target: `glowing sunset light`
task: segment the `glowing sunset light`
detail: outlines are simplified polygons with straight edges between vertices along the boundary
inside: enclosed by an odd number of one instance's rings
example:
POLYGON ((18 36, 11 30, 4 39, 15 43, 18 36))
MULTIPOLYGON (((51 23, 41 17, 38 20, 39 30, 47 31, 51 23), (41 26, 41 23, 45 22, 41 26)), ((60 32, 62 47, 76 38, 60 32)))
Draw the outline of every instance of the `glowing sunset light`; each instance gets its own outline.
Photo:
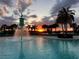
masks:
POLYGON ((44 32, 46 30, 42 29, 39 29, 36 31, 40 32, 44 32))
MULTIPOLYGON (((57 29, 53 29, 52 31, 62 31, 62 28, 55 28, 57 29)), ((67 31, 73 31, 73 28, 68 28, 67 31)))
POLYGON ((68 31, 73 31, 73 28, 68 28, 68 31))
MULTIPOLYGON (((43 32, 47 30, 43 28, 42 29, 42 25, 38 25, 36 31, 41 32, 43 32)), ((58 27, 59 28, 52 28, 52 31, 62 31, 62 28, 58 27)), ((67 31, 73 31, 73 28, 67 28, 67 31)), ((64 28, 64 30, 65 30, 65 29, 64 28)))
POLYGON ((37 25, 37 30, 36 31, 40 32, 44 32, 45 31, 40 24, 38 27, 37 25))

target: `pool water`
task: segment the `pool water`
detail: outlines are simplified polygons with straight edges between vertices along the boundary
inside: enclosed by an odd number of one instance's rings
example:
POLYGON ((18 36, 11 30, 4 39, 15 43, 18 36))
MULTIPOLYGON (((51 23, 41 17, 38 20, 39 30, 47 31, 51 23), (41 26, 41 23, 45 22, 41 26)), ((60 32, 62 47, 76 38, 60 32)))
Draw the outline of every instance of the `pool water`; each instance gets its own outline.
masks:
POLYGON ((40 36, 32 36, 28 37, 23 37, 23 41, 22 39, 23 44, 21 48, 21 42, 20 37, 4 37, 0 38, 0 59, 79 59, 79 40, 68 40, 54 39, 53 37, 49 38, 51 37, 42 36, 44 37, 40 36))

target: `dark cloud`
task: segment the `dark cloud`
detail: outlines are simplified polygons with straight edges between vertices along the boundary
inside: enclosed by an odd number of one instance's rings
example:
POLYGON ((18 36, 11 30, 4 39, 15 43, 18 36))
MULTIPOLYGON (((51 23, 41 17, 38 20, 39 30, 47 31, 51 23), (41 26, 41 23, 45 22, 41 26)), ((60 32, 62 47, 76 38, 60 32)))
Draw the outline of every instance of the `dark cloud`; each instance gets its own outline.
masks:
POLYGON ((14 23, 15 20, 16 22, 16 19, 11 16, 6 17, 8 16, 4 16, 0 18, 0 25, 5 24, 10 25, 14 23))
POLYGON ((15 1, 16 2, 18 0, 0 0, 0 5, 6 5, 10 7, 16 6, 14 5, 17 4, 13 2, 15 1))
POLYGON ((74 5, 78 3, 79 3, 79 0, 57 0, 57 2, 53 8, 52 7, 51 13, 52 15, 56 13, 63 7, 72 7, 72 5, 74 5))
POLYGON ((37 18, 37 15, 30 15, 29 17, 37 18))
POLYGON ((13 11, 14 15, 19 15, 21 14, 17 11, 19 10, 15 10, 13 11))
POLYGON ((3 20, 7 20, 5 21, 10 20, 12 21, 16 19, 11 16, 4 16, 3 17, 2 16, 3 20))

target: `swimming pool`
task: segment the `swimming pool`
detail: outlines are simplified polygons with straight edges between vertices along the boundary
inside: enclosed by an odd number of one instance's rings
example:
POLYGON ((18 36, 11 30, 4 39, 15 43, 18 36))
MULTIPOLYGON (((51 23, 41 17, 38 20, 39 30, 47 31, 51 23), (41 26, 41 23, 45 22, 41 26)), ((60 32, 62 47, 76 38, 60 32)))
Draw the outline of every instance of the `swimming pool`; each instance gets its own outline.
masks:
POLYGON ((79 40, 57 40, 52 37, 51 38, 47 36, 31 36, 27 37, 23 37, 23 42, 22 40, 23 44, 22 51, 21 50, 21 46, 20 48, 21 44, 20 37, 1 37, 0 40, 0 59, 79 59, 79 40))

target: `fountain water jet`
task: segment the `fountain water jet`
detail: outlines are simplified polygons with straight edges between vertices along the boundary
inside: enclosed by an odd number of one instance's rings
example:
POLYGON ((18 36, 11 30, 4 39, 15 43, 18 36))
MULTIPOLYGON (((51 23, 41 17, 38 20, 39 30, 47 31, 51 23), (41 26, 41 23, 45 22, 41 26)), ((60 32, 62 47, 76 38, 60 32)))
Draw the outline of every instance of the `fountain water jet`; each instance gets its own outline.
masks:
POLYGON ((17 28, 15 32, 15 36, 21 36, 20 40, 21 38, 20 45, 21 43, 20 48, 20 52, 19 59, 25 59, 24 53, 23 50, 23 36, 27 36, 27 39, 29 37, 29 33, 27 29, 28 28, 24 28, 24 19, 22 13, 26 10, 24 9, 28 9, 26 8, 31 4, 32 0, 18 0, 19 4, 18 2, 18 6, 21 8, 18 8, 18 10, 21 14, 21 15, 19 19, 20 20, 19 23, 20 28, 17 28), (27 1, 27 3, 24 2, 27 1))
MULTIPOLYGON (((26 37, 29 37, 30 36, 29 31, 28 29, 24 27, 22 31, 22 35, 26 37)), ((21 36, 21 29, 18 28, 15 30, 14 37, 18 37, 21 36)))

